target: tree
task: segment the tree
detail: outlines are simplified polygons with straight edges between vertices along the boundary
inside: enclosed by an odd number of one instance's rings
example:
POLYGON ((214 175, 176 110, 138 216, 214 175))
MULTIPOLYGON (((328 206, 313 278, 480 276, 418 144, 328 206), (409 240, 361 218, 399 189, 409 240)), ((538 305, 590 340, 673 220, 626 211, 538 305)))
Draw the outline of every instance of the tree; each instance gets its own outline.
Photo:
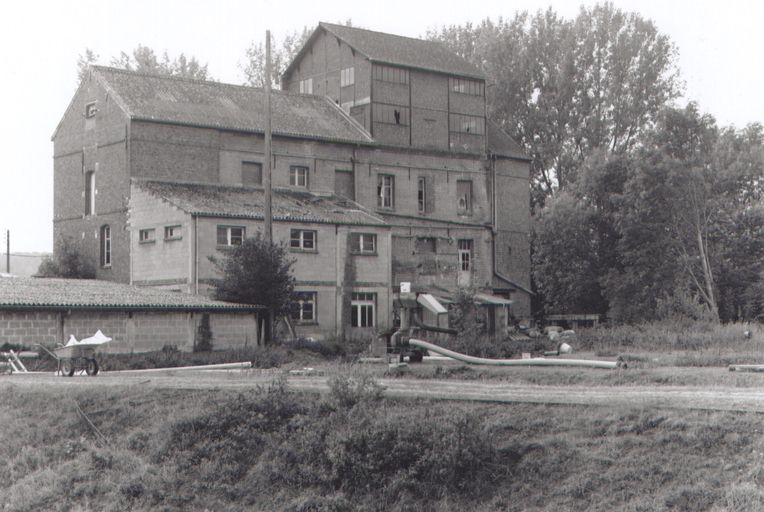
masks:
MULTIPOLYGON (((281 76, 295 56, 305 43, 312 32, 307 26, 300 31, 296 31, 286 35, 279 45, 275 36, 271 35, 272 41, 271 47, 272 51, 271 84, 275 88, 280 87, 281 76)), ((265 65, 265 46, 263 42, 253 41, 246 51, 246 61, 240 66, 246 77, 245 85, 264 87, 265 65)))
POLYGON ((95 278, 95 271, 93 267, 87 259, 83 257, 72 240, 68 239, 62 239, 55 249, 53 257, 46 257, 41 263, 36 274, 41 277, 52 277, 82 279, 90 279, 95 278))
POLYGON ((289 259, 286 247, 266 240, 258 233, 255 237, 245 239, 242 244, 227 251, 222 261, 210 256, 210 260, 214 263, 222 277, 214 280, 214 298, 225 301, 265 306, 269 310, 271 322, 268 323, 266 339, 270 336, 272 319, 289 313, 295 280, 291 272, 294 261, 289 259))
POLYGON ((574 20, 562 19, 551 8, 531 16, 523 11, 510 20, 486 21, 477 26, 450 27, 427 33, 430 38, 442 41, 483 70, 489 78, 487 99, 490 116, 523 145, 532 157, 532 204, 540 206, 558 190, 564 190, 575 183, 578 171, 588 156, 598 150, 620 155, 637 149, 641 135, 653 125, 661 109, 682 92, 676 62, 676 49, 667 36, 660 34, 652 22, 632 13, 626 13, 608 3, 582 9, 574 20))
MULTIPOLYGON (((203 65, 194 57, 187 58, 182 52, 178 57, 171 59, 166 51, 158 58, 153 49, 139 44, 131 53, 121 52, 119 56, 112 58, 110 62, 111 66, 141 73, 157 75, 174 76, 202 80, 213 80, 208 71, 207 63, 203 65)), ((100 57, 87 47, 85 53, 78 56, 78 75, 80 80, 85 76, 88 66, 97 62, 100 57)))

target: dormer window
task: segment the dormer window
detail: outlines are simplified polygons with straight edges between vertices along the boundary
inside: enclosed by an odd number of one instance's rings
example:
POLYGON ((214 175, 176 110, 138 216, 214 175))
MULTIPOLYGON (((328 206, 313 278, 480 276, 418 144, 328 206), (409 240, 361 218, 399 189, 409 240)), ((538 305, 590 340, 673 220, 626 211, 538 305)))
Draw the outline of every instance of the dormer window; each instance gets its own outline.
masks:
POLYGON ((97 106, 97 102, 93 102, 87 103, 85 107, 85 118, 91 118, 95 117, 95 116, 98 111, 97 106))

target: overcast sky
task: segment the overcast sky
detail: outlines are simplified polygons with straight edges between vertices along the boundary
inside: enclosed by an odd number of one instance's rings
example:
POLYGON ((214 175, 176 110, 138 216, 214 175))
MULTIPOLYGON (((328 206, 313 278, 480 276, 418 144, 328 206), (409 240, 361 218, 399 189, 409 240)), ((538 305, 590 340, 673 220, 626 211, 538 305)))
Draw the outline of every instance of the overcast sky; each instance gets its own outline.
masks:
MULTIPOLYGON (((404 0, 353 1, 239 0, 200 1, 192 0, 71 1, 27 1, 6 2, 0 21, 0 86, 4 117, 0 125, 0 239, 4 253, 6 229, 11 231, 11 252, 52 251, 53 171, 51 136, 77 87, 76 60, 86 47, 96 51, 104 65, 121 51, 130 51, 139 44, 153 48, 159 54, 166 50, 173 57, 183 52, 209 64, 209 72, 216 80, 242 84, 244 77, 240 67, 246 49, 254 39, 263 40, 267 28, 277 37, 321 21, 338 22, 351 19, 355 26, 414 37, 423 36, 428 28, 513 16, 516 10, 536 11, 551 5, 559 14, 574 18, 582 2, 565 0, 542 1, 444 0, 435 2, 404 0)), ((679 64, 687 91, 680 105, 694 99, 722 125, 744 126, 751 122, 764 122, 764 68, 761 57, 764 46, 764 3, 751 0, 697 0, 692 2, 673 0, 614 0, 615 5, 654 20, 661 32, 668 34, 679 48, 679 64)))

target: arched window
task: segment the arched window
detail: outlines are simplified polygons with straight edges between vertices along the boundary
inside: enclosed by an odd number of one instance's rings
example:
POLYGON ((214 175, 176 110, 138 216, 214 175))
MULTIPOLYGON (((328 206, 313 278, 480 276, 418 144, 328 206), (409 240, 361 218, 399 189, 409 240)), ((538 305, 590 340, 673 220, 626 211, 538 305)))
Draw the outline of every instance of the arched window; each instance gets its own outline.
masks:
POLYGON ((109 225, 104 225, 100 228, 101 244, 101 267, 111 267, 112 243, 111 230, 109 225))

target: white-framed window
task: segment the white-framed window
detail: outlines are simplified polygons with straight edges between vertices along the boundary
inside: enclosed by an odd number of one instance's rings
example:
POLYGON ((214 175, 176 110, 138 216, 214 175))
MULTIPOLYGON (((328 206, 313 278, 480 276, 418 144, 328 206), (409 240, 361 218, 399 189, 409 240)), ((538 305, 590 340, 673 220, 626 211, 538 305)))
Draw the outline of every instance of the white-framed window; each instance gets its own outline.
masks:
POLYGON ((472 209, 472 180, 457 180, 457 209, 458 213, 471 213, 472 209))
POLYGON ((350 235, 351 253, 356 254, 376 254, 376 234, 366 233, 351 233, 350 235))
POLYGON ((217 228, 217 246, 237 246, 241 245, 245 237, 245 227, 241 226, 227 226, 219 225, 217 228))
POLYGON ((378 199, 378 207, 392 209, 394 208, 394 175, 378 174, 378 181, 377 195, 378 199))
POLYGON ((148 228, 146 229, 141 229, 139 232, 139 243, 150 243, 155 242, 155 228, 148 228))
POLYGON ((182 227, 179 225, 173 225, 171 226, 166 226, 164 229, 164 240, 178 240, 182 238, 182 227))
POLYGON ((87 171, 85 175, 85 215, 95 215, 95 197, 96 193, 95 182, 95 171, 87 171))
POLYGON ((292 229, 290 232, 290 249, 300 251, 306 251, 315 252, 317 249, 317 232, 313 230, 292 229))
POLYGON ((308 186, 308 167, 304 166, 290 166, 290 185, 293 186, 307 188, 308 186))
POLYGON ((242 161, 241 172, 241 181, 243 186, 257 186, 262 185, 262 164, 258 162, 242 161))
POLYGON ((299 92, 302 94, 313 94, 313 82, 312 78, 307 78, 299 82, 299 92))
POLYGON ((417 180, 417 209, 418 213, 426 213, 426 177, 419 177, 417 180))
POLYGON ((350 67, 341 70, 341 76, 340 83, 341 87, 352 85, 354 84, 354 67, 350 67))
POLYGON ((376 314, 376 293, 352 293, 351 298, 351 327, 374 327, 376 314))
POLYGON ((472 239, 461 239, 457 241, 458 252, 459 266, 459 270, 464 272, 468 272, 471 270, 472 252, 472 239))
POLYGON ((317 321, 316 307, 317 301, 317 292, 295 292, 295 305, 293 311, 293 318, 299 323, 316 323, 317 321))
POLYGON ((112 263, 112 245, 111 230, 109 225, 104 225, 100 227, 101 245, 101 267, 111 267, 112 263))
POLYGON ((458 78, 450 78, 451 86, 451 90, 458 93, 479 96, 484 96, 484 82, 480 81, 458 78))

